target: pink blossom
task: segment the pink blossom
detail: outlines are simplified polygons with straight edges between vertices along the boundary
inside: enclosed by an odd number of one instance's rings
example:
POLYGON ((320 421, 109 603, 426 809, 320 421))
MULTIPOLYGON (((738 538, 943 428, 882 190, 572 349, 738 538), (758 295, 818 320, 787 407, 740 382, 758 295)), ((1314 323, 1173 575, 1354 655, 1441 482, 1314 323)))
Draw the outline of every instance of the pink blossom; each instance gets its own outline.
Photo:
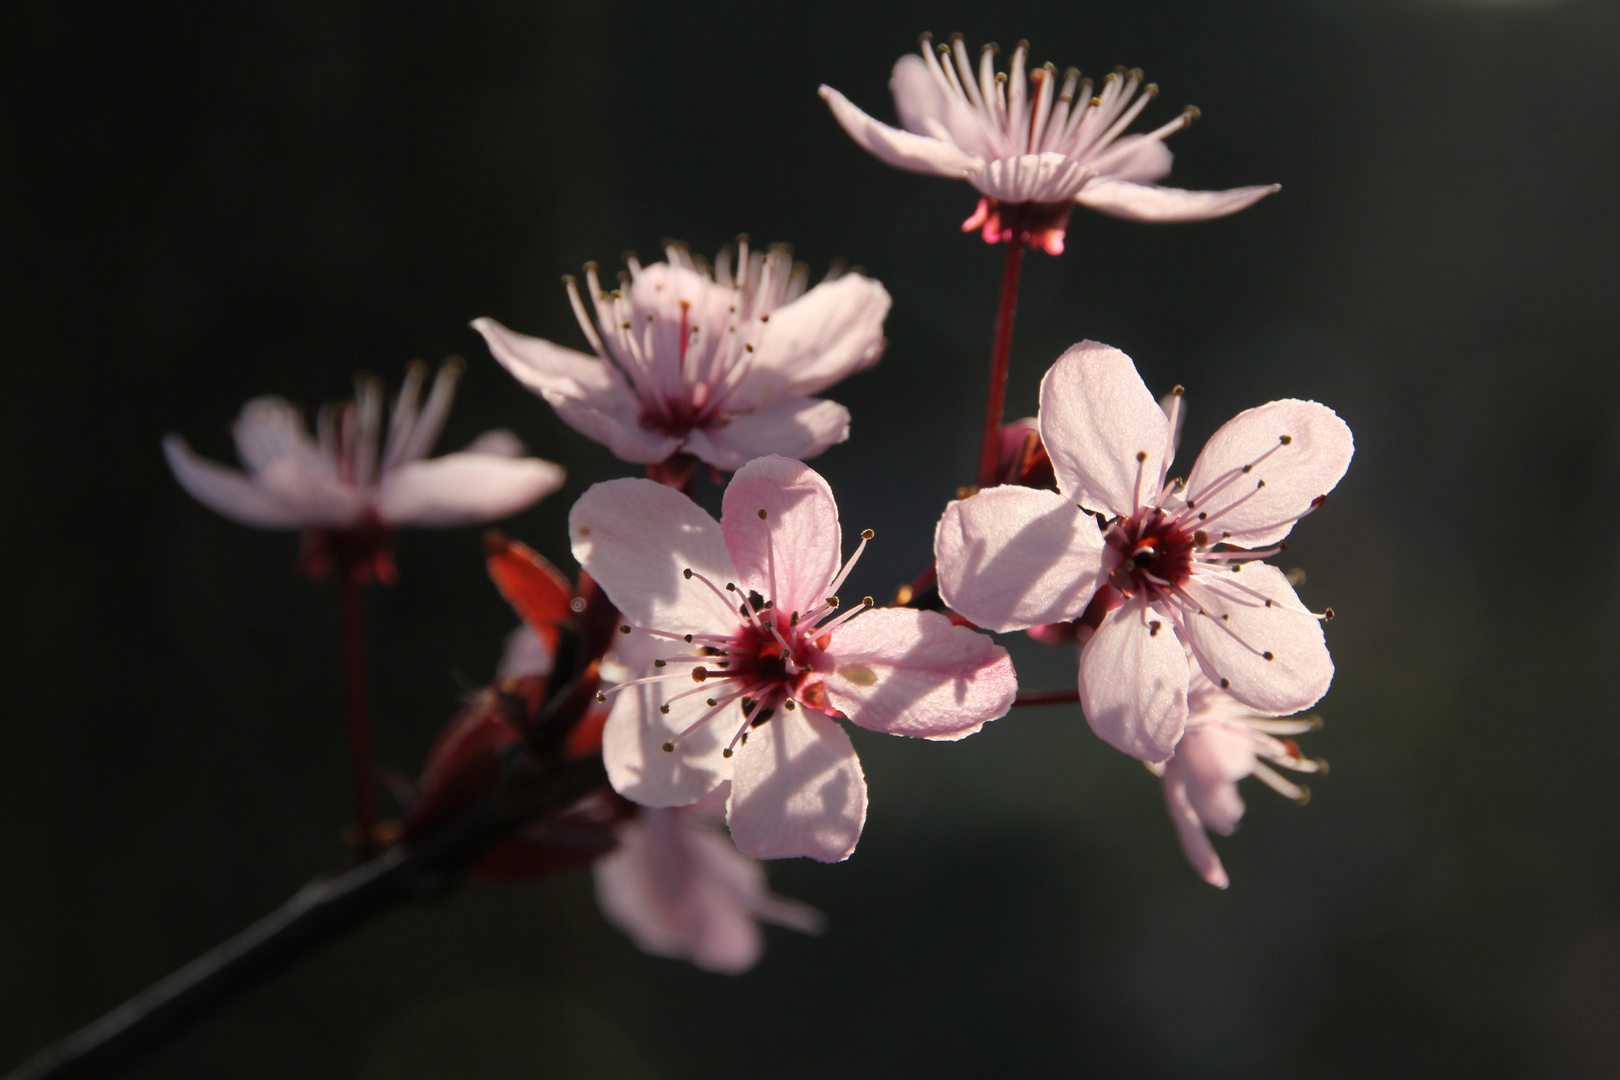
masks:
POLYGON ((1252 774, 1283 795, 1301 804, 1309 798, 1309 790, 1288 780, 1270 766, 1276 765, 1301 772, 1314 773, 1326 769, 1322 761, 1304 758, 1290 736, 1320 728, 1315 717, 1276 719, 1258 715, 1210 681, 1195 663, 1190 670, 1186 730, 1172 758, 1162 765, 1149 766, 1162 777, 1166 802, 1187 860, 1209 884, 1226 889, 1230 880, 1205 830, 1231 836, 1246 808, 1237 787, 1238 781, 1252 774))
POLYGON ((725 492, 720 523, 679 492, 650 481, 627 478, 594 485, 575 505, 569 518, 574 554, 626 618, 622 660, 638 646, 651 653, 647 676, 620 683, 604 735, 604 756, 612 785, 629 799, 654 808, 692 804, 729 779, 728 821, 738 848, 755 859, 803 855, 838 862, 852 853, 866 820, 866 785, 853 745, 836 717, 873 730, 937 740, 958 740, 1007 712, 1017 688, 1007 651, 938 613, 902 608, 871 610, 871 597, 841 612, 837 593, 872 535, 870 530, 843 566, 837 506, 825 480, 799 461, 767 456, 739 468, 725 492))
POLYGON ((460 369, 457 363, 442 367, 424 404, 425 365, 413 364, 394 404, 382 446, 383 394, 377 379, 358 379, 355 400, 322 408, 312 439, 299 410, 281 397, 258 397, 245 404, 232 430, 246 474, 197 456, 179 434, 166 435, 162 448, 180 486, 207 507, 241 524, 268 529, 305 529, 304 567, 320 574, 334 557, 349 565, 364 564, 363 574, 391 578, 390 531, 399 526, 453 526, 489 521, 516 513, 558 488, 565 478, 561 466, 524 456, 522 443, 507 430, 490 430, 462 451, 427 460, 449 411, 460 369))
POLYGON ((487 317, 474 321, 495 356, 519 381, 550 403, 565 422, 632 463, 656 464, 682 452, 729 472, 755 457, 774 453, 809 458, 848 438, 849 414, 842 405, 812 396, 879 359, 884 345, 882 328, 891 300, 878 281, 850 272, 806 290, 807 271, 784 245, 751 254, 745 238, 739 241, 734 274, 729 252, 720 253, 712 272, 677 245, 667 249, 668 262, 642 266, 631 257, 627 281, 611 294, 602 291, 594 265, 586 267, 586 283, 594 310, 594 324, 572 278, 566 284, 575 314, 595 356, 513 332, 487 317))
POLYGON ((986 242, 1009 241, 1015 229, 1053 255, 1062 253, 1067 219, 1075 202, 1114 216, 1155 223, 1203 220, 1237 212, 1280 188, 1274 184, 1221 191, 1191 191, 1155 185, 1170 171, 1172 157, 1163 140, 1194 121, 1199 111, 1191 107, 1151 132, 1126 135, 1124 131, 1158 92, 1156 85, 1143 86, 1141 70, 1109 72, 1099 88, 1071 67, 1060 81, 1051 63, 1026 73, 1027 43, 1019 42, 1007 74, 994 72, 995 45, 982 47, 976 76, 961 34, 935 49, 930 35, 922 35, 920 56, 901 57, 889 82, 903 130, 878 122, 825 84, 819 90, 841 125, 864 148, 891 165, 911 171, 967 179, 984 197, 963 231, 981 228, 986 242))
MULTIPOLYGON (((1281 570, 1257 560, 1275 553, 1295 522, 1318 507, 1343 475, 1354 451, 1350 430, 1329 408, 1313 402, 1283 399, 1241 413, 1213 435, 1184 481, 1167 478, 1177 421, 1154 400, 1124 352, 1086 341, 1069 349, 1043 378, 1039 418, 1042 440, 1054 466, 1058 493, 1003 485, 951 504, 937 526, 935 546, 941 594, 954 609, 976 624, 1001 632, 1086 618, 1096 628, 1081 652, 1078 688, 1093 730, 1112 745, 1146 761, 1167 760, 1187 722, 1187 651, 1207 675, 1240 702, 1260 713, 1280 716, 1310 707, 1325 693, 1334 672, 1319 620, 1300 602, 1281 570), (1104 530, 1090 512, 1106 518, 1104 530)), ((1179 392, 1169 399, 1172 412, 1180 409, 1179 392)))
POLYGON ((725 814, 728 786, 724 783, 696 804, 678 808, 641 808, 638 815, 617 826, 617 848, 593 864, 598 901, 606 917, 644 951, 655 955, 689 959, 705 970, 737 975, 755 966, 763 950, 761 920, 816 935, 824 930, 825 920, 815 908, 770 892, 761 865, 742 854, 717 828, 725 814))

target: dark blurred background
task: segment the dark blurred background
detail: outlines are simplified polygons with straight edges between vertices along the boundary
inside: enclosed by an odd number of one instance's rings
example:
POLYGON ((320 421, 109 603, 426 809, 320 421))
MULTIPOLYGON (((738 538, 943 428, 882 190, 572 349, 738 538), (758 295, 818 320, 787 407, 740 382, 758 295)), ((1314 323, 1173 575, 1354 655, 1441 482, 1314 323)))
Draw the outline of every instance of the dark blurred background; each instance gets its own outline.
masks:
MULTIPOLYGON (((1152 776, 1091 736, 1076 708, 1023 709, 962 744, 932 745, 855 732, 872 790, 871 823, 849 864, 774 863, 773 884, 826 910, 833 930, 819 941, 773 930, 760 968, 735 980, 644 956, 599 918, 587 874, 522 886, 470 885, 430 908, 392 913, 250 993, 149 1059, 138 1077, 351 1078, 981 1076, 1620 1076, 1620 829, 1616 829, 1616 383, 1620 12, 1613 3, 1434 0, 818 5, 515 2, 36 3, 0 12, 0 411, 5 714, 0 760, 0 1068, 67 1033, 278 904, 313 873, 342 867, 348 807, 336 591, 295 576, 293 536, 251 532, 212 515, 178 490, 158 451, 166 430, 230 461, 229 423, 245 398, 272 391, 310 405, 346 394, 356 369, 398 380, 406 360, 465 354, 469 371, 442 447, 504 425, 571 471, 566 489, 505 527, 569 569, 564 514, 589 482, 635 472, 567 429, 493 363, 466 322, 479 314, 580 347, 558 275, 678 236, 709 252, 739 232, 792 243, 817 272, 841 256, 886 282, 895 297, 885 360, 831 393, 854 412, 853 439, 815 462, 834 484, 847 527, 878 530, 854 588, 884 594, 919 570, 941 505, 971 474, 1000 253, 956 229, 976 201, 967 185, 891 171, 853 146, 815 95, 821 81, 889 120, 888 70, 922 30, 1033 44, 1033 58, 1094 71, 1139 64, 1165 91, 1146 123, 1195 102, 1204 119, 1172 140, 1178 186, 1282 182, 1283 193, 1220 223, 1153 228, 1076 212, 1063 258, 1032 255, 1013 353, 1010 414, 1032 414, 1039 377, 1065 346, 1088 336, 1125 348, 1155 390, 1186 384, 1191 449, 1238 409, 1288 395, 1326 401, 1353 425, 1359 453, 1332 502, 1297 530, 1284 564, 1307 568, 1306 602, 1340 612, 1328 633, 1340 674, 1306 748, 1334 765, 1302 810, 1249 781, 1243 830, 1218 844, 1235 884, 1218 893, 1184 865, 1152 776)), ((513 618, 485 579, 477 529, 402 534, 398 585, 368 592, 380 756, 410 773, 466 688, 488 679, 513 618)), ((1014 643, 1026 689, 1072 686, 1074 656, 1014 643)))

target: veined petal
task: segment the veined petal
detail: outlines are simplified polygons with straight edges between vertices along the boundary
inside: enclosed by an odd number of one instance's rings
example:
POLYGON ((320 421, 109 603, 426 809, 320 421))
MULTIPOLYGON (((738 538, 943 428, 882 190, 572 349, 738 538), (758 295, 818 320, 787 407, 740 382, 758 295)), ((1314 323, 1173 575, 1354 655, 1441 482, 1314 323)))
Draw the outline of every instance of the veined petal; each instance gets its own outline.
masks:
POLYGON ((1111 745, 1146 762, 1159 762, 1170 758, 1183 734, 1187 714, 1188 665, 1185 652, 1168 617, 1136 599, 1109 614, 1080 653, 1079 692, 1084 713, 1094 732, 1111 745))
POLYGON ((726 402, 743 409, 766 404, 782 397, 808 397, 878 361, 884 349, 883 324, 891 305, 891 298, 879 281, 851 272, 813 288, 795 300, 770 313, 749 363, 749 368, 726 402))
POLYGON ((1068 349, 1045 375, 1041 386, 1039 419, 1042 437, 1063 495, 1087 508, 1124 518, 1157 497, 1171 453, 1170 423, 1137 372, 1131 359, 1118 349, 1089 340, 1068 349))
POLYGON ((738 580, 719 523, 681 492, 644 479, 617 479, 593 485, 576 502, 568 515, 573 556, 599 582, 629 623, 675 633, 735 631, 738 621, 735 611, 698 579, 686 579, 682 570, 691 569, 722 588, 726 582, 738 580))
POLYGON ((829 703, 861 727, 893 734, 952 741, 966 737, 1007 712, 1017 692, 1017 681, 1008 652, 983 634, 955 625, 938 612, 899 608, 868 611, 835 630, 825 658, 832 664, 823 681, 829 703))
POLYGON ((1094 518, 1057 493, 1016 486, 999 486, 949 504, 937 526, 934 546, 941 595, 949 606, 979 626, 1001 632, 1072 620, 1080 616, 1104 578, 1102 572, 1103 539, 1094 518))
POLYGON ((744 854, 760 859, 805 856, 825 862, 841 862, 853 852, 865 822, 867 807, 866 782, 849 735, 834 721, 814 709, 800 709, 793 713, 784 712, 749 733, 749 741, 737 750, 728 815, 733 840, 744 854))
POLYGON ((658 707, 668 699, 670 687, 683 688, 673 681, 628 688, 616 694, 603 733, 602 754, 610 782, 619 794, 646 807, 686 806, 696 802, 732 776, 732 761, 724 758, 721 750, 732 733, 713 721, 682 737, 675 752, 665 752, 662 747, 673 740, 693 717, 680 718, 661 713, 658 707))
POLYGON ((992 160, 967 168, 962 174, 982 193, 1003 203, 1060 203, 1076 197, 1096 174, 1093 169, 1061 153, 1046 152, 992 160))
POLYGON ((535 458, 514 458, 487 453, 457 452, 433 459, 409 461, 386 474, 379 485, 376 505, 378 516, 389 525, 454 526, 495 520, 520 511, 561 486, 566 475, 560 466, 535 458))
POLYGON ((801 459, 815 457, 832 445, 848 440, 850 419, 848 409, 834 402, 816 398, 788 398, 753 411, 732 416, 722 426, 694 431, 686 439, 682 449, 710 465, 725 471, 733 471, 755 458, 772 455, 801 459))
POLYGON ((958 178, 980 160, 948 142, 896 129, 874 119, 855 106, 833 88, 823 85, 819 92, 831 109, 835 118, 859 145, 888 164, 910 171, 958 178))
POLYGON ((1254 562, 1230 570, 1200 569, 1184 589, 1202 611, 1186 614, 1184 621, 1195 656, 1209 678, 1237 700, 1264 714, 1281 715, 1297 712, 1315 704, 1329 688, 1334 670, 1319 619, 1308 613, 1281 570, 1267 564, 1254 562))
POLYGON ((1187 860, 1205 881, 1223 890, 1229 886, 1229 878, 1205 831, 1202 823, 1187 794, 1185 778, 1172 761, 1166 768, 1163 780, 1165 797, 1170 816, 1175 826, 1182 849, 1187 860))
POLYGON ((193 452, 182 437, 170 433, 163 439, 163 450, 171 469, 182 488, 208 508, 238 523, 259 528, 294 528, 304 524, 298 509, 283 502, 255 484, 239 471, 225 467, 201 457, 193 452))
POLYGON ((1267 546, 1288 535, 1295 521, 1309 511, 1314 500, 1327 495, 1344 475, 1355 449, 1349 427, 1327 406, 1289 398, 1244 411, 1222 426, 1209 440, 1192 468, 1185 493, 1210 515, 1201 524, 1210 534, 1236 546, 1248 548, 1267 546))
POLYGON ((1194 191, 1136 183, 1121 179, 1099 178, 1080 189, 1076 197, 1078 202, 1100 212, 1125 219, 1147 222, 1170 223, 1198 221, 1222 217, 1244 209, 1268 195, 1280 190, 1280 185, 1262 185, 1217 191, 1194 191))
POLYGON ((842 560, 842 539, 836 502, 824 478, 801 462, 773 455, 751 461, 735 473, 723 496, 721 521, 726 545, 737 571, 739 584, 774 600, 779 610, 807 612, 821 604, 842 560))

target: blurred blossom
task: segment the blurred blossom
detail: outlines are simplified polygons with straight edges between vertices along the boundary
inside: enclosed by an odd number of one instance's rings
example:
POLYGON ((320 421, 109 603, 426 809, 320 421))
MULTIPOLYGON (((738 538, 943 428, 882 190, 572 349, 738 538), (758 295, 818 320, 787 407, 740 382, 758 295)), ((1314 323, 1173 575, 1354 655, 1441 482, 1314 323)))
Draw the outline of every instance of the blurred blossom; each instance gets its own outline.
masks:
POLYGON ((1303 804, 1309 797, 1309 790, 1286 779, 1270 766, 1276 765, 1300 772, 1319 772, 1325 767, 1321 761, 1305 758, 1290 736, 1318 729, 1321 724, 1313 717, 1282 719, 1259 716, 1211 682, 1195 662, 1189 672, 1188 709, 1185 732, 1169 762, 1149 766, 1162 777, 1166 802, 1187 859, 1208 884, 1225 889, 1230 880, 1205 830, 1231 836, 1246 809, 1236 782, 1252 774, 1286 797, 1303 804))
POLYGON ((687 959, 706 970, 738 975, 755 965, 763 950, 760 920, 814 934, 824 931, 824 917, 813 907, 770 893, 762 866, 742 854, 718 828, 724 817, 729 785, 723 784, 697 803, 682 808, 645 808, 617 828, 618 848, 598 860, 593 868, 598 899, 605 916, 649 954, 687 959))
POLYGON ((889 81, 903 130, 876 121, 829 86, 819 88, 837 120, 861 146, 891 165, 912 171, 968 180, 984 196, 962 230, 980 229, 987 243, 1026 239, 1054 255, 1062 253, 1067 222, 1075 201, 1113 216, 1142 221, 1171 222, 1206 220, 1239 211, 1278 189, 1274 184, 1219 191, 1189 191, 1156 185, 1170 171, 1172 156, 1163 139, 1197 119, 1198 110, 1191 107, 1150 133, 1123 134, 1158 91, 1156 84, 1142 85, 1142 71, 1120 69, 1105 76, 1100 87, 1071 67, 1060 80, 1052 63, 1026 72, 1028 42, 1019 42, 1007 74, 994 71, 995 45, 982 46, 976 75, 961 34, 935 49, 930 35, 924 34, 919 55, 900 58, 889 81))
POLYGON ((1007 651, 938 613, 902 608, 870 610, 871 597, 840 614, 837 593, 872 534, 841 567, 841 533, 835 501, 824 479, 800 462, 771 456, 740 468, 726 489, 719 523, 683 494, 649 480, 621 479, 595 485, 575 504, 569 519, 574 554, 627 619, 621 630, 646 649, 651 675, 621 683, 603 738, 609 779, 622 795, 647 806, 689 806, 729 780, 728 820, 738 848, 755 859, 804 855, 837 862, 852 853, 866 819, 866 783, 853 746, 837 716, 872 730, 939 740, 961 739, 1008 711, 1017 688, 1007 651))
POLYGON ((1095 630, 1082 649, 1079 671, 1080 702, 1094 731, 1112 745, 1147 762, 1167 760, 1187 722, 1188 650, 1208 677, 1257 712, 1278 716, 1310 707, 1325 693, 1334 672, 1319 621, 1299 600, 1282 571, 1256 560, 1275 553, 1295 522, 1319 506, 1345 472, 1353 451, 1351 432, 1330 409, 1312 402, 1280 400, 1244 412, 1215 432, 1184 481, 1168 478, 1181 397, 1171 394, 1168 415, 1143 384, 1129 356, 1111 347, 1086 341, 1068 350, 1045 376, 1041 387, 1039 429, 1057 479, 1058 493, 1003 485, 950 504, 937 527, 935 546, 942 597, 960 614, 989 630, 1008 631, 1081 619, 1095 630), (1107 519, 1101 531, 1091 512, 1107 519))
POLYGON ((743 237, 734 256, 722 251, 712 269, 675 244, 666 249, 668 261, 643 267, 632 257, 620 290, 603 292, 594 264, 585 269, 594 322, 572 277, 566 285, 578 322, 596 356, 512 332, 488 317, 473 322, 496 358, 527 387, 544 398, 571 427, 604 444, 625 461, 655 466, 680 453, 730 472, 755 457, 777 454, 808 459, 849 437, 849 413, 842 405, 812 396, 879 359, 885 345, 881 329, 891 302, 881 284, 854 272, 832 277, 806 292, 808 273, 784 245, 753 253, 743 237))
POLYGON ((424 403, 425 365, 412 364, 389 417, 386 441, 382 441, 383 392, 377 379, 360 378, 354 400, 322 407, 312 439, 299 410, 281 397, 266 396, 248 401, 232 429, 246 474, 197 456, 179 434, 167 434, 162 446, 174 475, 185 490, 209 508, 241 524, 268 529, 300 528, 305 532, 300 567, 313 576, 323 576, 334 562, 362 579, 394 579, 390 532, 398 526, 455 526, 491 521, 524 509, 562 485, 564 470, 549 462, 523 456, 523 444, 505 429, 487 432, 462 451, 427 460, 450 409, 460 368, 455 361, 442 366, 424 403))

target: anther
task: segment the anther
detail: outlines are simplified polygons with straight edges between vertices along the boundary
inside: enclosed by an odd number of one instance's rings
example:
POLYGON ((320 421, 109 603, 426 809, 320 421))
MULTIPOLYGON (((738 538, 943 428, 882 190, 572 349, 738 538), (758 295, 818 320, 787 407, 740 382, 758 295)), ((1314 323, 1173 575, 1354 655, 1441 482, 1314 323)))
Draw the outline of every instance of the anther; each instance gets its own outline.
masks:
POLYGON ((872 540, 875 536, 875 532, 870 529, 865 529, 860 534, 862 539, 867 540, 872 540))
POLYGON ((621 634, 627 635, 632 632, 632 628, 628 624, 619 626, 619 630, 621 634))
POLYGON ((1265 486, 1265 480, 1262 478, 1257 481, 1257 490, 1265 486))
POLYGON ((762 520, 766 520, 768 516, 766 509, 762 508, 758 511, 758 517, 762 520))
POLYGON ((1335 615, 1334 609, 1330 607, 1325 609, 1324 616, 1325 621, 1330 621, 1334 619, 1335 615))
POLYGON ((666 741, 662 745, 663 752, 668 753, 672 753, 674 749, 674 743, 666 741))
POLYGON ((709 676, 707 669, 701 666, 696 666, 692 671, 692 678, 695 683, 703 683, 709 676))
POLYGON ((667 661, 660 659, 656 659, 653 661, 654 667, 661 668, 667 666, 667 661))
POLYGON ((1136 460, 1140 463, 1146 462, 1147 456, 1145 451, 1137 451, 1136 460))
POLYGON ((1157 620, 1152 620, 1149 624, 1150 637, 1155 636, 1159 632, 1162 627, 1162 623, 1157 620))
POLYGON ((1172 388, 1171 393, 1174 396, 1182 396, 1185 392, 1185 388, 1181 385, 1178 384, 1172 388))
POLYGON ((683 575, 685 579, 690 580, 693 576, 693 571, 689 568, 683 569, 683 575))
POLYGON ((836 610, 839 607, 840 601, 836 595, 825 598, 825 601, 829 608, 836 610))
POLYGON ((659 713, 667 715, 670 713, 670 707, 667 703, 659 706, 659 713))
POLYGON ((796 627, 799 620, 799 612, 795 611, 791 613, 789 625, 796 627))
POLYGON ((717 706, 717 700, 713 698, 709 698, 705 700, 707 705, 712 708, 717 706))
POLYGON ((1193 539, 1195 546, 1202 548, 1208 546, 1209 540, 1208 535, 1204 530, 1199 530, 1194 533, 1193 539))
POLYGON ((729 581, 725 586, 726 590, 729 591, 736 592, 737 588, 735 584, 729 581))
POLYGON ((1220 680, 1220 687, 1223 689, 1227 689, 1231 686, 1229 679, 1223 677, 1220 680))
POLYGON ((722 753, 723 757, 728 759, 732 757, 734 753, 733 749, 729 747, 723 749, 722 753))
POLYGON ((687 634, 683 636, 686 643, 692 643, 694 639, 694 634, 687 634))
POLYGON ((1285 434, 1279 436, 1281 445, 1290 445, 1292 441, 1292 436, 1285 434))
POLYGON ((796 705, 795 701, 791 699, 786 699, 783 704, 784 709, 790 712, 796 710, 796 705))
POLYGON ((607 699, 604 692, 598 691, 595 696, 598 703, 605 703, 607 699))
POLYGON ((869 608, 875 605, 875 599, 869 595, 864 597, 862 602, 864 606, 869 608))
POLYGON ((1261 654, 1265 660, 1270 661, 1274 660, 1274 654, 1270 651, 1266 651, 1261 654))

